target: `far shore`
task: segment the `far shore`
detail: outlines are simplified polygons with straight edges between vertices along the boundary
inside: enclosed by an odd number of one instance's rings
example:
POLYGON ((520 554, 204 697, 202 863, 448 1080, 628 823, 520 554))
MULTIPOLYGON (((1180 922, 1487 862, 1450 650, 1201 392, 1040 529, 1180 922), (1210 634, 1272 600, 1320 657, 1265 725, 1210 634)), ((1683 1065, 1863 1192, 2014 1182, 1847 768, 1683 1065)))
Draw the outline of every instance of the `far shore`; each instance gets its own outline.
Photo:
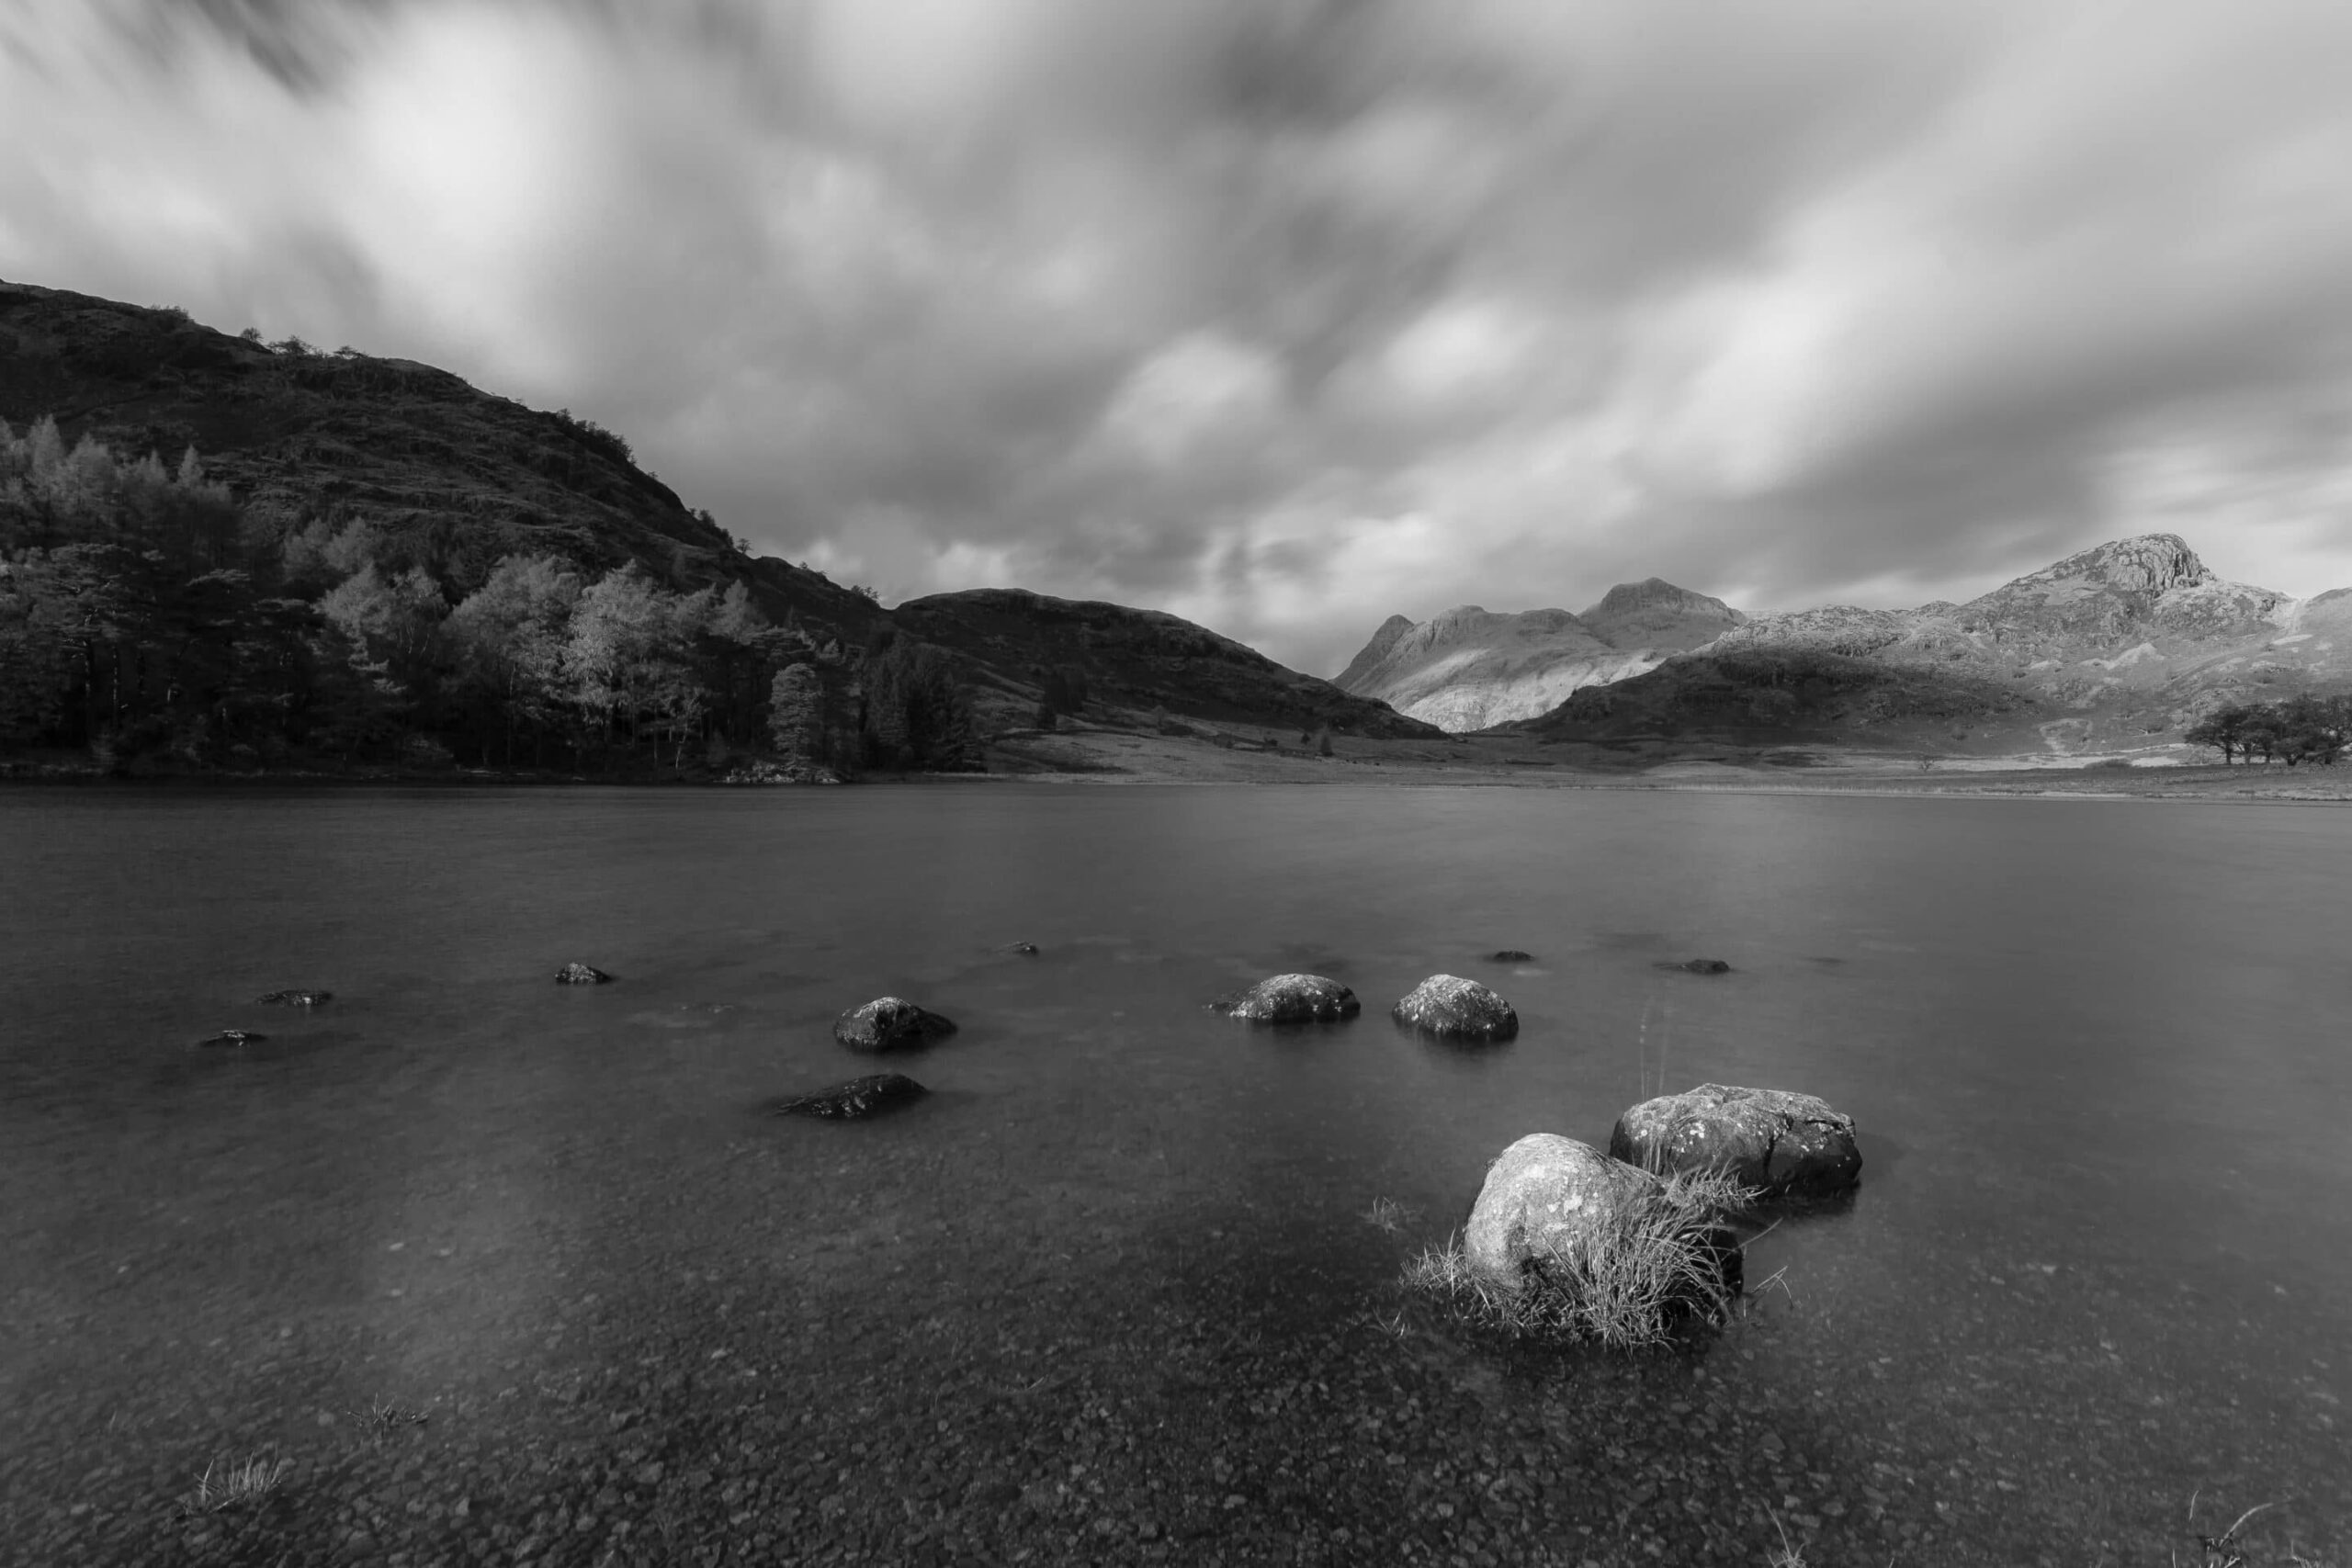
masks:
MULTIPOLYGON (((1257 727, 1227 726, 1216 739, 1116 728, 1007 731, 987 741, 984 772, 865 775, 854 783, 978 786, 1009 781, 1071 784, 1199 784, 1488 787, 1913 796, 2206 800, 2297 804, 2352 801, 2352 767, 2202 763, 2159 751, 2136 758, 1948 756, 1834 746, 1763 748, 1683 742, 1635 751, 1544 743, 1521 736, 1467 736, 1440 740, 1381 740, 1335 736, 1328 757, 1312 739, 1257 727)), ((718 773, 599 774, 545 768, 414 767, 363 764, 245 771, 175 769, 122 778, 75 754, 0 759, 0 783, 277 788, 495 788, 573 786, 767 788, 776 785, 727 783, 718 773)))

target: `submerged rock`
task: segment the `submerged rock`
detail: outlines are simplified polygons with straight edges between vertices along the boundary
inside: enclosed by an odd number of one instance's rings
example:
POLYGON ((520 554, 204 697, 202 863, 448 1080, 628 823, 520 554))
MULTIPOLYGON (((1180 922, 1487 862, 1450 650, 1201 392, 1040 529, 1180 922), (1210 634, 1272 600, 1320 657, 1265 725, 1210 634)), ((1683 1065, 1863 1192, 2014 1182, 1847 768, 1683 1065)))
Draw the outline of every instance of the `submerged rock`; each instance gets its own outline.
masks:
POLYGON ((773 1107, 776 1114, 806 1115, 831 1119, 865 1119, 919 1100, 928 1092, 920 1083, 899 1073, 884 1073, 859 1077, 806 1095, 783 1100, 773 1107))
POLYGON ((1489 961, 1497 963, 1521 963, 1532 962, 1532 955, 1527 952, 1516 949, 1498 950, 1489 955, 1489 961))
POLYGON ((1732 966, 1723 960, 1710 958, 1694 958, 1685 961, 1661 960, 1657 966, 1662 969, 1684 971, 1696 974, 1717 975, 1732 972, 1732 966))
POLYGON ((569 985, 594 985, 608 983, 612 976, 589 965, 574 962, 566 964, 556 973, 556 983, 569 985))
POLYGON ((1651 1099, 1628 1109, 1619 1119, 1611 1137, 1610 1155, 1656 1171, 1721 1170, 1770 1196, 1823 1196, 1856 1184, 1861 1163, 1851 1119, 1815 1097, 1789 1091, 1704 1084, 1685 1093, 1651 1099))
POLYGON ((832 1027, 835 1041, 850 1049, 871 1052, 917 1048, 956 1032, 956 1023, 903 998, 884 996, 842 1013, 832 1027))
POLYGON ((1039 954, 1040 950, 1035 943, 1024 942, 1018 942, 1009 944, 1005 951, 1017 955, 1033 956, 1039 954))
POLYGON ((1496 992, 1480 983, 1450 975, 1437 975, 1424 980, 1392 1008, 1392 1016, 1398 1023, 1442 1038, 1497 1042, 1511 1039, 1518 1031, 1518 1019, 1512 1007, 1496 992))
POLYGON ((324 990, 291 989, 270 992, 257 998, 261 1004, 302 1007, 314 1007, 324 1003, 332 998, 332 993, 324 990))
POLYGON ((198 1048, 249 1045, 265 1042, 268 1037, 257 1032, 234 1028, 222 1030, 216 1034, 198 1043, 198 1048))
POLYGON ((1244 990, 1218 999, 1210 1006, 1230 1016, 1250 1021, 1280 1024, 1336 1021, 1357 1016, 1362 1006, 1350 987, 1325 976, 1295 973, 1273 976, 1244 990))

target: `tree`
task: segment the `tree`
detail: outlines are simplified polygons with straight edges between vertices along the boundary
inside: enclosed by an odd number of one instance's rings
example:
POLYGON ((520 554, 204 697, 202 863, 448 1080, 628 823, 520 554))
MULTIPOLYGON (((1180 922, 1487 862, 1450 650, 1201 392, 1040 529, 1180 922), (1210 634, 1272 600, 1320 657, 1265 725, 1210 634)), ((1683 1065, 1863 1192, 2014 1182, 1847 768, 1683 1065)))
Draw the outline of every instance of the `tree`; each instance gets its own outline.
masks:
POLYGON ((531 737, 535 759, 543 761, 545 739, 561 715, 564 659, 571 612, 582 591, 580 580, 567 564, 552 558, 510 556, 501 560, 482 584, 450 614, 447 629, 456 657, 459 689, 474 718, 485 763, 493 734, 503 739, 505 761, 514 762, 518 734, 531 737))
POLYGON ((827 743, 823 684, 814 662, 798 662, 778 671, 773 678, 769 704, 769 730, 772 746, 787 767, 814 770, 831 761, 827 743))
POLYGON ((2215 747, 2222 751, 2225 767, 2231 763, 2236 752, 2244 744, 2248 710, 2242 705, 2229 705, 2217 709, 2184 733, 2184 740, 2192 745, 2215 747))

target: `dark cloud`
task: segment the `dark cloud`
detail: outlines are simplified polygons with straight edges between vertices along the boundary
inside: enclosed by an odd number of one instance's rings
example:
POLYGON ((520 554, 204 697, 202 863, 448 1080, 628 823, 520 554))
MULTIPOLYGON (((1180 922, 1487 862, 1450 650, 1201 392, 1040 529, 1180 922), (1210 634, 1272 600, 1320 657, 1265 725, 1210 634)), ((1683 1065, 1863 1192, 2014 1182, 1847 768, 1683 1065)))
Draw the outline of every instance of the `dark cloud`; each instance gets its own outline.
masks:
POLYGON ((1612 581, 1658 573, 1758 607, 1966 596, 2098 538, 2160 526, 2185 533, 2221 570, 2302 593, 2350 581, 2352 213, 2336 192, 2352 138, 2340 77, 2352 17, 2333 4, 1892 7, 1859 0, 1562 6, 1550 0, 1214 0, 1113 6, 1093 0, 53 1, 0 15, 0 138, 38 153, 0 165, 0 272, 445 364, 491 387, 620 427, 669 481, 763 546, 898 595, 1001 581, 1173 608, 1308 668, 1333 669, 1389 612, 1589 604, 1612 581))

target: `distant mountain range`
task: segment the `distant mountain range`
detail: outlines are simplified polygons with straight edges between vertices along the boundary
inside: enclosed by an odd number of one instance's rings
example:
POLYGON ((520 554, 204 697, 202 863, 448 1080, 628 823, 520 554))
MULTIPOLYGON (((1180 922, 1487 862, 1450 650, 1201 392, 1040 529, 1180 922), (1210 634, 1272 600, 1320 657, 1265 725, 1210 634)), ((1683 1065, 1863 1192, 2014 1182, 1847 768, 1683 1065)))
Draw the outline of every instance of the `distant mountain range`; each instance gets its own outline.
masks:
POLYGON ((1505 725, 1557 739, 1606 741, 1708 737, 1737 741, 1832 740, 2070 752, 2139 745, 2178 732, 2218 705, 2352 683, 2352 590, 2301 599, 2219 579, 2177 535, 2154 534, 2099 545, 1966 603, 1887 611, 1840 606, 1751 615, 1657 581, 1619 588, 1581 617, 1553 610, 1504 616, 1468 607, 1418 625, 1392 616, 1340 679, 1341 687, 1458 731, 1505 725))

